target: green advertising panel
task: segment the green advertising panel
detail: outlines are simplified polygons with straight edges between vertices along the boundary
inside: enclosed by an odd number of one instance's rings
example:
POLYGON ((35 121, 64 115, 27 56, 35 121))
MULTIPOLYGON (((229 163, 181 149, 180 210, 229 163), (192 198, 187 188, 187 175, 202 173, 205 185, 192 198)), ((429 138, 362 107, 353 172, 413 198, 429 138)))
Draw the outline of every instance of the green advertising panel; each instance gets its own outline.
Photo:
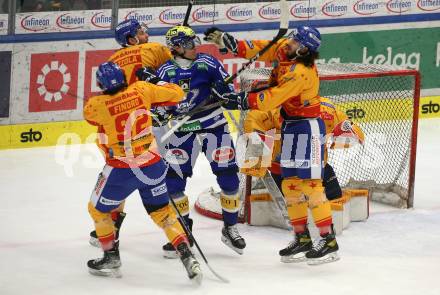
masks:
POLYGON ((420 29, 410 29, 379 31, 326 34, 323 37, 323 41, 321 51, 321 61, 326 63, 333 62, 349 62, 403 66, 412 69, 420 70, 422 77, 422 89, 440 88, 440 28, 422 28, 420 29))

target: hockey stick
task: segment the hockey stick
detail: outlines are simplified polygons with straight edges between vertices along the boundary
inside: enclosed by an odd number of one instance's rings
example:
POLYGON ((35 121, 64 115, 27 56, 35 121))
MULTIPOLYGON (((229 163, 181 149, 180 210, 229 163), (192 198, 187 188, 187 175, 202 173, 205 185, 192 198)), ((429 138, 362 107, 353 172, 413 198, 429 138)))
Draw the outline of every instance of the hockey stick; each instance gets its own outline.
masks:
POLYGON ((250 65, 254 63, 257 59, 265 53, 278 41, 287 33, 289 25, 289 9, 286 0, 280 0, 280 7, 281 11, 280 22, 280 27, 278 32, 276 36, 262 49, 245 64, 243 65, 241 69, 225 80, 227 84, 231 83, 236 78, 245 70, 250 67, 250 65))
POLYGON ((189 26, 189 24, 188 23, 192 8, 193 5, 195 1, 193 0, 189 0, 188 4, 187 9, 184 20, 182 25, 185 26, 189 26))
POLYGON ((265 175, 262 179, 263 182, 269 192, 274 199, 274 201, 278 208, 283 218, 284 219, 289 231, 293 231, 293 228, 291 224, 289 216, 288 217, 287 207, 284 196, 282 194, 279 188, 276 184, 271 174, 270 174, 268 170, 265 175))
MULTIPOLYGON (((281 15, 280 18, 280 27, 278 32, 276 36, 262 49, 245 64, 235 73, 231 76, 225 79, 225 83, 228 84, 232 82, 244 71, 250 67, 259 57, 265 53, 278 41, 287 33, 289 24, 288 15, 289 17, 289 11, 288 6, 286 0, 280 0, 281 15)), ((187 114, 183 119, 178 122, 165 134, 161 138, 162 142, 166 141, 172 134, 190 119, 193 115, 206 110, 220 106, 224 103, 222 102, 218 102, 208 105, 200 105, 187 114)))
POLYGON ((183 218, 176 205, 175 202, 172 197, 169 197, 170 201, 176 212, 179 217, 179 221, 188 237, 193 241, 198 251, 202 257, 206 265, 213 274, 221 281, 225 283, 229 283, 229 280, 219 274, 209 265, 208 261, 203 252, 199 246, 192 233, 189 229, 185 223, 183 218))

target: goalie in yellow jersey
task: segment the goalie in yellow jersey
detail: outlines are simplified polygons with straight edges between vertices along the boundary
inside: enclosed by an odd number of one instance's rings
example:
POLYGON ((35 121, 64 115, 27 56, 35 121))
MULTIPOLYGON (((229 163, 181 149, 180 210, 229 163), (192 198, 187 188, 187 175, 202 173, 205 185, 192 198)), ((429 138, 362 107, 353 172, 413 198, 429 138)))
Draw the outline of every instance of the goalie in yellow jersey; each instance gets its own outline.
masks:
MULTIPOLYGON (((165 46, 159 43, 149 42, 148 29, 146 25, 140 24, 136 19, 130 19, 120 22, 115 29, 115 39, 122 47, 113 54, 108 60, 115 63, 123 70, 128 86, 137 81, 136 71, 144 67, 148 67, 157 70, 163 64, 172 58, 170 50, 165 46)), ((116 239, 118 239, 119 231, 126 214, 123 211, 125 202, 112 212, 112 216, 116 229, 116 239)), ((90 234, 90 244, 99 247, 96 232, 92 231, 90 234)))
MULTIPOLYGON (((334 261, 339 259, 337 254, 338 246, 332 226, 332 219, 330 203, 326 198, 322 182, 324 169, 325 124, 320 117, 319 79, 315 63, 321 43, 321 37, 318 29, 308 26, 301 26, 294 29, 288 39, 281 39, 259 59, 273 62, 275 66, 272 72, 268 89, 253 93, 232 93, 221 95, 225 102, 224 107, 228 109, 239 109, 244 110, 253 109, 265 111, 281 108, 280 112, 283 119, 281 131, 281 156, 280 160, 282 177, 282 191, 286 199, 288 213, 295 233, 295 239, 279 253, 283 261, 290 262, 303 261, 307 259, 309 264, 316 264, 334 261), (320 232, 321 240, 313 246, 307 226, 307 220, 309 207, 315 223, 320 232)), ((240 57, 249 58, 271 41, 236 41, 231 35, 212 28, 207 30, 205 40, 212 41, 232 51, 240 57)))
POLYGON ((105 156, 106 164, 99 176, 88 206, 90 214, 95 224, 96 233, 104 253, 104 257, 88 261, 88 267, 91 274, 103 276, 120 276, 119 269, 121 265, 119 253, 119 243, 115 239, 115 229, 110 212, 115 209, 134 191, 138 190, 146 210, 156 224, 163 229, 168 239, 176 249, 190 279, 201 282, 202 276, 199 264, 190 250, 188 239, 172 208, 169 203, 169 197, 165 180, 166 167, 157 150, 157 146, 152 131, 152 120, 149 111, 153 105, 174 105, 183 99, 184 93, 178 85, 165 82, 155 75, 155 71, 151 70, 145 80, 137 82, 127 86, 123 72, 115 63, 107 62, 99 66, 96 75, 98 84, 104 94, 90 98, 84 107, 84 117, 90 124, 98 127, 98 144, 105 156))

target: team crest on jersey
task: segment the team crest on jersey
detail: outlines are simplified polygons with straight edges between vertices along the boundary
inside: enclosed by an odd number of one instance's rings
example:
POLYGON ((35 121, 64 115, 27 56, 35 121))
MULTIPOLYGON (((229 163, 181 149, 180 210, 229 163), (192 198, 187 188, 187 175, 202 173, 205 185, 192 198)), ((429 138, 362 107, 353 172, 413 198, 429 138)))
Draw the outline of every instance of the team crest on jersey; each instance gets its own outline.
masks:
POLYGON ((190 84, 191 78, 187 79, 183 79, 179 80, 179 85, 184 92, 189 92, 190 88, 190 84))
POLYGON ((176 71, 174 70, 169 70, 166 72, 169 78, 177 77, 176 76, 176 71))
POLYGON ((262 103, 264 101, 265 97, 264 93, 260 93, 259 95, 259 99, 262 103))
POLYGON ((208 67, 207 64, 203 63, 197 63, 197 70, 203 70, 208 71, 208 67))

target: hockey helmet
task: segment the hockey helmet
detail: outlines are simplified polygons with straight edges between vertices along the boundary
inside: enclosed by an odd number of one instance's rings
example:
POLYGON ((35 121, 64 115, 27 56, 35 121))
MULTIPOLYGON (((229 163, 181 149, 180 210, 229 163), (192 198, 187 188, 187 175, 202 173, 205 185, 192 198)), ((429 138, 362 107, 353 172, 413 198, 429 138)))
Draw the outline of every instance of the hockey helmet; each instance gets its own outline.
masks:
POLYGON ((148 29, 146 25, 142 24, 142 25, 135 19, 128 19, 121 22, 116 26, 115 31, 115 39, 121 46, 125 47, 129 45, 128 43, 128 39, 129 37, 136 38, 136 37, 138 30, 142 30, 146 33, 148 29))
POLYGON ((302 46, 307 48, 312 52, 318 52, 319 48, 321 44, 321 37, 320 33, 316 28, 309 26, 299 26, 295 28, 294 28, 290 35, 291 38, 296 41, 302 46))
POLYGON ((186 49, 193 49, 197 45, 201 44, 199 37, 197 37, 194 31, 190 27, 178 25, 168 30, 165 36, 166 38, 166 43, 169 48, 176 46, 181 46, 186 49))
POLYGON ((117 90, 126 85, 124 74, 120 67, 116 64, 112 62, 105 62, 99 66, 96 73, 96 77, 99 87, 104 91, 109 91, 111 92, 117 90))

